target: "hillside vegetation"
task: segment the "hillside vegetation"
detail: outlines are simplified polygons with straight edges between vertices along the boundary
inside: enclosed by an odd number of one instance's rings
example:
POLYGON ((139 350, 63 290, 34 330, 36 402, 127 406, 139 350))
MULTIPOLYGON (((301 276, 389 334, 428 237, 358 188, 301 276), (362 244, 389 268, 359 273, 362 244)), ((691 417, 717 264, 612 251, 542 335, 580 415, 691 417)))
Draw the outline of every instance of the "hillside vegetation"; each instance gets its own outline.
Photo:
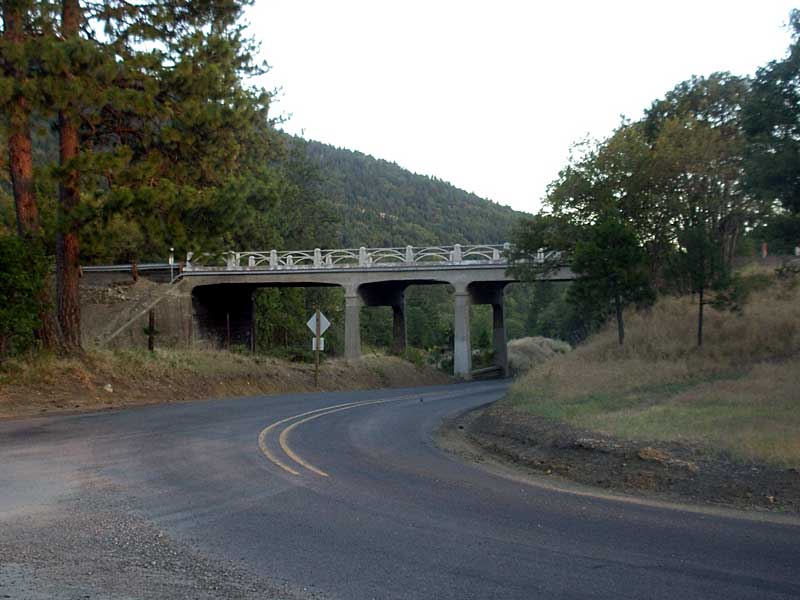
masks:
POLYGON ((692 297, 664 297, 648 311, 625 315, 628 331, 624 346, 618 344, 613 326, 592 336, 574 351, 535 367, 512 386, 509 401, 513 410, 566 422, 572 425, 627 439, 680 442, 730 454, 735 458, 785 467, 800 466, 800 330, 800 284, 773 279, 769 286, 753 293, 740 313, 721 312, 707 306, 706 339, 702 348, 694 345, 696 302, 692 297))
POLYGON ((320 170, 321 195, 334 206, 341 220, 339 242, 343 247, 425 245, 464 243, 499 243, 508 241, 514 221, 521 213, 460 189, 442 180, 410 172, 394 163, 378 159, 360 152, 338 148, 315 141, 297 142, 304 144, 309 161, 320 170))

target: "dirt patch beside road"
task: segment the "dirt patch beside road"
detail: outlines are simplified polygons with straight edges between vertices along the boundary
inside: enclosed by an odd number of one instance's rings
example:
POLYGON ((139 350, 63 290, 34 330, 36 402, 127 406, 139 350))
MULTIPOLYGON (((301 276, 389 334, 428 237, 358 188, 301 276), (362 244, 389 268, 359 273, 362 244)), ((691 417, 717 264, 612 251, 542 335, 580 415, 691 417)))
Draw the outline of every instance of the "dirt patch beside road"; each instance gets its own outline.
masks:
MULTIPOLYGON (((79 359, 34 358, 30 361, 7 362, 0 370, 0 419, 70 412, 91 411, 193 400, 310 391, 314 390, 314 365, 221 351, 195 351, 159 350, 155 352, 94 350, 79 359)), ((326 360, 321 367, 318 391, 335 391, 444 384, 451 380, 447 375, 430 367, 418 366, 397 357, 373 355, 356 361, 326 360)))
POLYGON ((489 455, 541 475, 558 477, 602 489, 681 502, 796 513, 800 512, 800 470, 779 468, 738 461, 724 454, 709 451, 703 447, 671 443, 617 439, 537 416, 520 414, 501 401, 489 407, 463 415, 447 426, 460 432, 489 455))

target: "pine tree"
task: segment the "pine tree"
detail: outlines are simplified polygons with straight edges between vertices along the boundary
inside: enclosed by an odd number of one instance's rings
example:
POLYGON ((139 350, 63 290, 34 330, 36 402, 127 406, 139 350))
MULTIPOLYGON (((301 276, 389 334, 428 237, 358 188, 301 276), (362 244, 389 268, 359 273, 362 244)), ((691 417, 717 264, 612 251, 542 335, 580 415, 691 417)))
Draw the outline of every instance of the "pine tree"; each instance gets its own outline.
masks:
POLYGON ((42 37, 37 49, 38 70, 35 85, 41 101, 36 108, 47 118, 56 118, 59 141, 59 165, 54 171, 58 181, 59 197, 58 226, 56 234, 57 310, 65 346, 72 351, 80 348, 80 310, 78 292, 82 236, 118 218, 134 223, 147 248, 165 253, 165 246, 181 246, 187 250, 222 242, 221 234, 242 207, 228 205, 219 191, 227 182, 268 159, 273 148, 267 112, 270 94, 244 85, 244 78, 264 72, 252 62, 252 45, 244 36, 240 19, 245 2, 195 2, 187 0, 138 4, 117 0, 99 3, 62 0, 59 4, 41 3, 42 37))
MULTIPOLYGON (((42 244, 42 231, 34 179, 33 146, 31 136, 31 111, 35 101, 31 98, 33 86, 32 68, 37 36, 36 11, 32 2, 21 0, 3 2, 3 34, 0 58, 3 85, 0 94, 0 103, 6 115, 7 141, 12 192, 14 203, 18 236, 28 243, 42 244)), ((35 335, 42 347, 55 350, 59 345, 59 334, 58 327, 51 309, 51 289, 49 273, 45 270, 40 272, 43 280, 37 287, 39 318, 35 328, 35 335)))

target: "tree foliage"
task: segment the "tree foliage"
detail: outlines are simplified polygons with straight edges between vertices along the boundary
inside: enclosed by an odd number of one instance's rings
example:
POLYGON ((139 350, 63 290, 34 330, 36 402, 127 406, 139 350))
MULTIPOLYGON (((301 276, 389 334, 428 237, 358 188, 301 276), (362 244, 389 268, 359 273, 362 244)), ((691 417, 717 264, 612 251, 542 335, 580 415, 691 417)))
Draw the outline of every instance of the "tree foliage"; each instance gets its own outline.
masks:
POLYGON ((606 218, 589 229, 585 237, 577 242, 571 263, 572 270, 578 277, 570 289, 569 299, 580 307, 587 321, 604 322, 610 312, 614 313, 617 324, 619 345, 624 343, 624 324, 623 309, 633 303, 641 306, 652 303, 654 296, 645 269, 645 255, 631 227, 618 219, 606 218))
POLYGON ((735 307, 736 280, 731 274, 736 253, 746 246, 741 240, 765 239, 776 251, 791 252, 800 242, 797 212, 800 158, 800 11, 791 15, 792 44, 786 57, 760 68, 754 80, 722 72, 683 81, 651 104, 638 121, 624 120, 607 139, 577 143, 568 163, 549 188, 541 214, 524 221, 515 229, 512 273, 532 281, 556 265, 535 260, 542 249, 566 250, 578 275, 596 270, 598 277, 580 277, 570 294, 573 301, 581 297, 585 317, 591 304, 599 309, 597 322, 602 321, 613 279, 599 274, 610 267, 599 259, 610 258, 622 242, 604 238, 613 220, 630 231, 630 248, 638 247, 645 269, 638 266, 620 270, 644 285, 661 292, 694 293, 698 298, 698 343, 702 343, 702 310, 705 302, 735 307))
POLYGON ((768 199, 780 202, 786 211, 796 214, 800 213, 800 11, 794 10, 790 18, 792 44, 786 57, 780 60, 772 61, 758 70, 751 86, 751 91, 743 108, 743 124, 748 140, 745 156, 748 164, 746 183, 751 191, 768 199))
POLYGON ((0 235, 0 358, 22 352, 33 346, 35 342, 34 331, 40 326, 41 306, 41 291, 45 277, 48 273, 47 263, 39 245, 30 243, 18 237, 9 235, 0 235))

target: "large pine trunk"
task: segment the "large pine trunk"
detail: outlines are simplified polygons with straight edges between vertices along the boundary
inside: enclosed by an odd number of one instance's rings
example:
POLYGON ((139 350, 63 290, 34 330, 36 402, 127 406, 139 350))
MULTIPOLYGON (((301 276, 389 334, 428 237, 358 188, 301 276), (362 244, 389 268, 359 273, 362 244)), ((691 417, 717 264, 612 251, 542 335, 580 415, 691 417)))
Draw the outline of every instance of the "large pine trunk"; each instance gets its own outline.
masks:
POLYGON ((22 237, 37 237, 40 229, 38 209, 34 187, 32 145, 30 134, 29 115, 26 99, 21 96, 12 101, 9 112, 11 130, 8 140, 9 159, 12 188, 16 212, 18 234, 22 237))
MULTIPOLYGON (((62 108, 59 115, 60 163, 64 171, 59 187, 59 227, 56 246, 57 268, 56 286, 58 319, 61 329, 63 343, 67 351, 79 351, 81 346, 79 287, 80 270, 79 257, 78 222, 75 214, 80 201, 80 175, 74 162, 79 154, 79 140, 77 127, 68 112, 62 108)), ((65 40, 78 35, 81 11, 78 0, 63 0, 62 11, 62 33, 65 40)))
MULTIPOLYGON (((11 181, 17 221, 17 230, 20 237, 40 242, 41 227, 34 183, 32 142, 30 131, 30 106, 27 98, 21 92, 9 103, 9 123, 8 150, 11 181)), ((52 307, 52 285, 48 274, 43 284, 39 300, 41 307, 40 324, 35 333, 42 346, 49 349, 56 349, 59 344, 58 327, 52 307)), ((4 39, 11 44, 22 44, 24 40, 23 22, 24 17, 20 3, 8 2, 3 4, 4 39)), ((16 68, 8 74, 22 84, 27 76, 27 72, 21 72, 16 68)))
MULTIPOLYGON (((7 68, 6 75, 18 83, 18 87, 8 106, 9 135, 7 140, 11 181, 16 213, 18 234, 22 237, 36 236, 39 232, 39 217, 33 181, 33 157, 30 133, 30 109, 28 101, 22 92, 27 74, 23 63, 22 69, 18 64, 11 63, 7 68)), ((24 40, 23 22, 25 17, 19 2, 3 2, 3 12, 4 40, 13 46, 22 47, 24 40)))

